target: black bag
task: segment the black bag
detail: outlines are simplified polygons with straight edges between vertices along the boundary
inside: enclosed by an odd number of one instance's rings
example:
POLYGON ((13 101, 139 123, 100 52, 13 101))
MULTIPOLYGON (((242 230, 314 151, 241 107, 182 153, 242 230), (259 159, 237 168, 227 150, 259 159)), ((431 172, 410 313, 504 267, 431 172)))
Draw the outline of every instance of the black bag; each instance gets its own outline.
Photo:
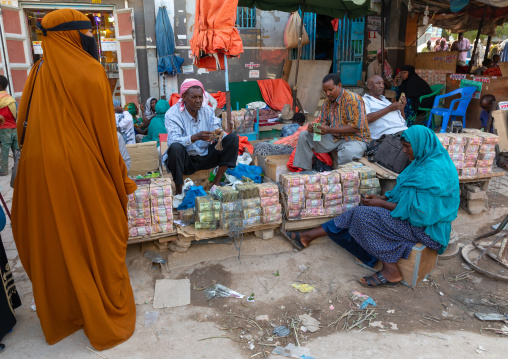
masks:
POLYGON ((387 169, 396 173, 400 173, 410 164, 410 160, 403 151, 403 146, 400 140, 402 132, 390 135, 384 135, 378 140, 372 141, 366 154, 367 154, 369 161, 376 162, 387 169))

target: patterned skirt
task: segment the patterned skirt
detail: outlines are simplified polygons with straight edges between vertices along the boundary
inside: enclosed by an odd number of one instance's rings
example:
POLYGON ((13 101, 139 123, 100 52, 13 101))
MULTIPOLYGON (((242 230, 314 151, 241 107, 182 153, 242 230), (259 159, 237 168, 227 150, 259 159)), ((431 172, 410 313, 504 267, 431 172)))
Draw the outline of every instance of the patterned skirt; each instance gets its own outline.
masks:
POLYGON ((414 245, 420 243, 432 249, 439 250, 442 246, 433 240, 424 232, 425 228, 415 227, 408 221, 404 221, 391 217, 391 211, 378 207, 373 207, 359 206, 342 214, 334 219, 334 223, 337 228, 348 228, 351 236, 358 244, 370 254, 381 261, 388 263, 396 263, 400 258, 407 259, 414 245))

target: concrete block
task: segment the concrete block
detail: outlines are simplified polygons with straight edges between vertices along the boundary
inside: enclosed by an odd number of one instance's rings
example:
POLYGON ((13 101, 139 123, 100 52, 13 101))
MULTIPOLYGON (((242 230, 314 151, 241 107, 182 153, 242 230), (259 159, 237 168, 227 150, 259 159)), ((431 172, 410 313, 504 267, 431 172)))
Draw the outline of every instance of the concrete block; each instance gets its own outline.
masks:
POLYGON ((159 249, 159 251, 167 250, 168 248, 168 244, 169 243, 165 242, 154 241, 155 246, 159 249))
POLYGON ((190 280, 188 279, 175 280, 167 279, 160 279, 156 281, 154 299, 153 304, 153 308, 169 308, 182 306, 190 304, 190 280))
POLYGON ((172 251, 174 252, 183 253, 187 251, 189 247, 182 247, 178 246, 172 242, 169 242, 168 244, 168 248, 172 251))
POLYGON ((465 189, 468 191, 476 193, 477 192, 481 191, 481 188, 479 186, 471 185, 467 185, 466 184, 465 189))
POLYGON ((265 229, 267 230, 254 231, 254 232, 256 236, 257 237, 265 240, 270 239, 274 237, 274 229, 265 229))
POLYGON ((468 200, 463 197, 462 196, 460 204, 460 207, 470 214, 479 214, 483 212, 483 211, 487 211, 488 209, 486 205, 485 200, 480 199, 476 200, 468 200))
POLYGON ((468 200, 485 200, 486 196, 486 191, 469 191, 465 189, 464 188, 461 192, 461 195, 465 197, 468 200))
POLYGON ((191 239, 187 237, 181 237, 179 236, 177 240, 173 241, 174 244, 179 247, 184 248, 189 248, 191 244, 191 239))

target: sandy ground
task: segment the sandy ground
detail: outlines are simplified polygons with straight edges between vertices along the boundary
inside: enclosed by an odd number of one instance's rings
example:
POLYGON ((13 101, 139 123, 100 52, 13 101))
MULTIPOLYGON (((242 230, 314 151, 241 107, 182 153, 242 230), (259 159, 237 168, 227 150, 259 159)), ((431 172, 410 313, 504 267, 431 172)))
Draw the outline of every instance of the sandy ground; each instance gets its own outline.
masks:
MULTIPOLYGON (((484 329, 501 326, 497 322, 484 323, 474 317, 475 312, 508 312, 508 296, 507 283, 493 280, 473 272, 464 277, 469 272, 460 256, 440 261, 429 279, 414 289, 403 286, 373 289, 361 287, 356 280, 370 271, 354 263, 355 259, 327 238, 318 239, 306 250, 296 253, 280 235, 268 241, 245 235, 239 251, 233 244, 193 244, 186 253, 161 252, 168 260, 166 265, 153 265, 142 255, 147 249, 156 250, 153 244, 130 245, 126 258, 137 303, 137 321, 135 333, 130 340, 110 350, 94 353, 86 336, 81 330, 53 346, 46 344, 36 312, 29 308, 33 298, 30 281, 19 262, 9 223, 1 235, 13 270, 16 285, 24 304, 16 310, 17 326, 2 341, 8 347, 0 356, 4 358, 255 358, 283 358, 270 353, 275 345, 300 344, 310 349, 311 356, 317 359, 370 357, 385 358, 507 358, 508 337, 501 337, 484 329), (204 291, 191 289, 191 305, 176 308, 156 309, 152 307, 155 281, 162 278, 189 278, 192 286, 200 290, 215 281, 248 296, 254 293, 255 302, 231 298, 219 298, 207 302, 204 291), (302 328, 297 316, 307 314, 321 322, 318 332, 292 332, 287 338, 272 338, 273 326, 295 324, 296 328, 302 328), (347 294, 354 289, 372 297, 378 304, 375 311, 353 311, 347 294), (312 284, 317 289, 310 293, 300 293, 290 286, 294 284, 312 284), (160 312, 155 325, 145 327, 145 318, 148 311, 160 312), (343 327, 352 325, 370 313, 370 318, 348 331, 343 327), (261 315, 268 315, 268 320, 254 319, 261 315)), ((491 187, 491 211, 471 217, 461 210, 454 225, 462 243, 467 243, 479 233, 484 233, 508 213, 508 182, 491 187)), ((6 178, 1 178, 2 193, 9 206, 12 194, 6 178)))

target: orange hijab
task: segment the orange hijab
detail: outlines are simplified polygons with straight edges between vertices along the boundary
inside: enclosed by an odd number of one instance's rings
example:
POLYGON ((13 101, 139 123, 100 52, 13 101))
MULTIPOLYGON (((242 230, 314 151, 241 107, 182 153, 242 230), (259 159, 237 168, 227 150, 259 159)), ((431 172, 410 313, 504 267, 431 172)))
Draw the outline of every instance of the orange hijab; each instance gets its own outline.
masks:
MULTIPOLYGON (((61 100, 60 106, 66 109, 73 123, 83 129, 82 133, 87 143, 91 145, 98 159, 110 175, 125 208, 127 201, 126 195, 135 192, 136 186, 127 176, 127 170, 119 153, 114 111, 111 99, 112 95, 105 70, 99 62, 91 57, 82 47, 80 37, 75 30, 68 31, 50 32, 43 39, 42 46, 44 54, 42 59, 35 64, 26 82, 18 113, 18 118, 25 119, 29 95, 34 85, 35 73, 40 61, 45 61, 37 77, 39 83, 51 84, 51 91, 47 93, 34 92, 32 103, 36 102, 36 97, 46 98, 51 96, 53 92, 57 92, 61 100), (96 81, 80 81, 88 78, 96 81)), ((89 21, 88 17, 78 11, 71 9, 63 9, 52 12, 42 19, 42 26, 47 29, 69 21, 89 21)), ((21 138, 23 121, 18 121, 18 138, 21 138)), ((26 142, 28 142, 31 135, 27 127, 26 142)), ((47 116, 52 116, 51 111, 47 111, 47 116)), ((80 32, 87 33, 86 29, 80 32)), ((32 108, 32 118, 34 113, 32 108)))

